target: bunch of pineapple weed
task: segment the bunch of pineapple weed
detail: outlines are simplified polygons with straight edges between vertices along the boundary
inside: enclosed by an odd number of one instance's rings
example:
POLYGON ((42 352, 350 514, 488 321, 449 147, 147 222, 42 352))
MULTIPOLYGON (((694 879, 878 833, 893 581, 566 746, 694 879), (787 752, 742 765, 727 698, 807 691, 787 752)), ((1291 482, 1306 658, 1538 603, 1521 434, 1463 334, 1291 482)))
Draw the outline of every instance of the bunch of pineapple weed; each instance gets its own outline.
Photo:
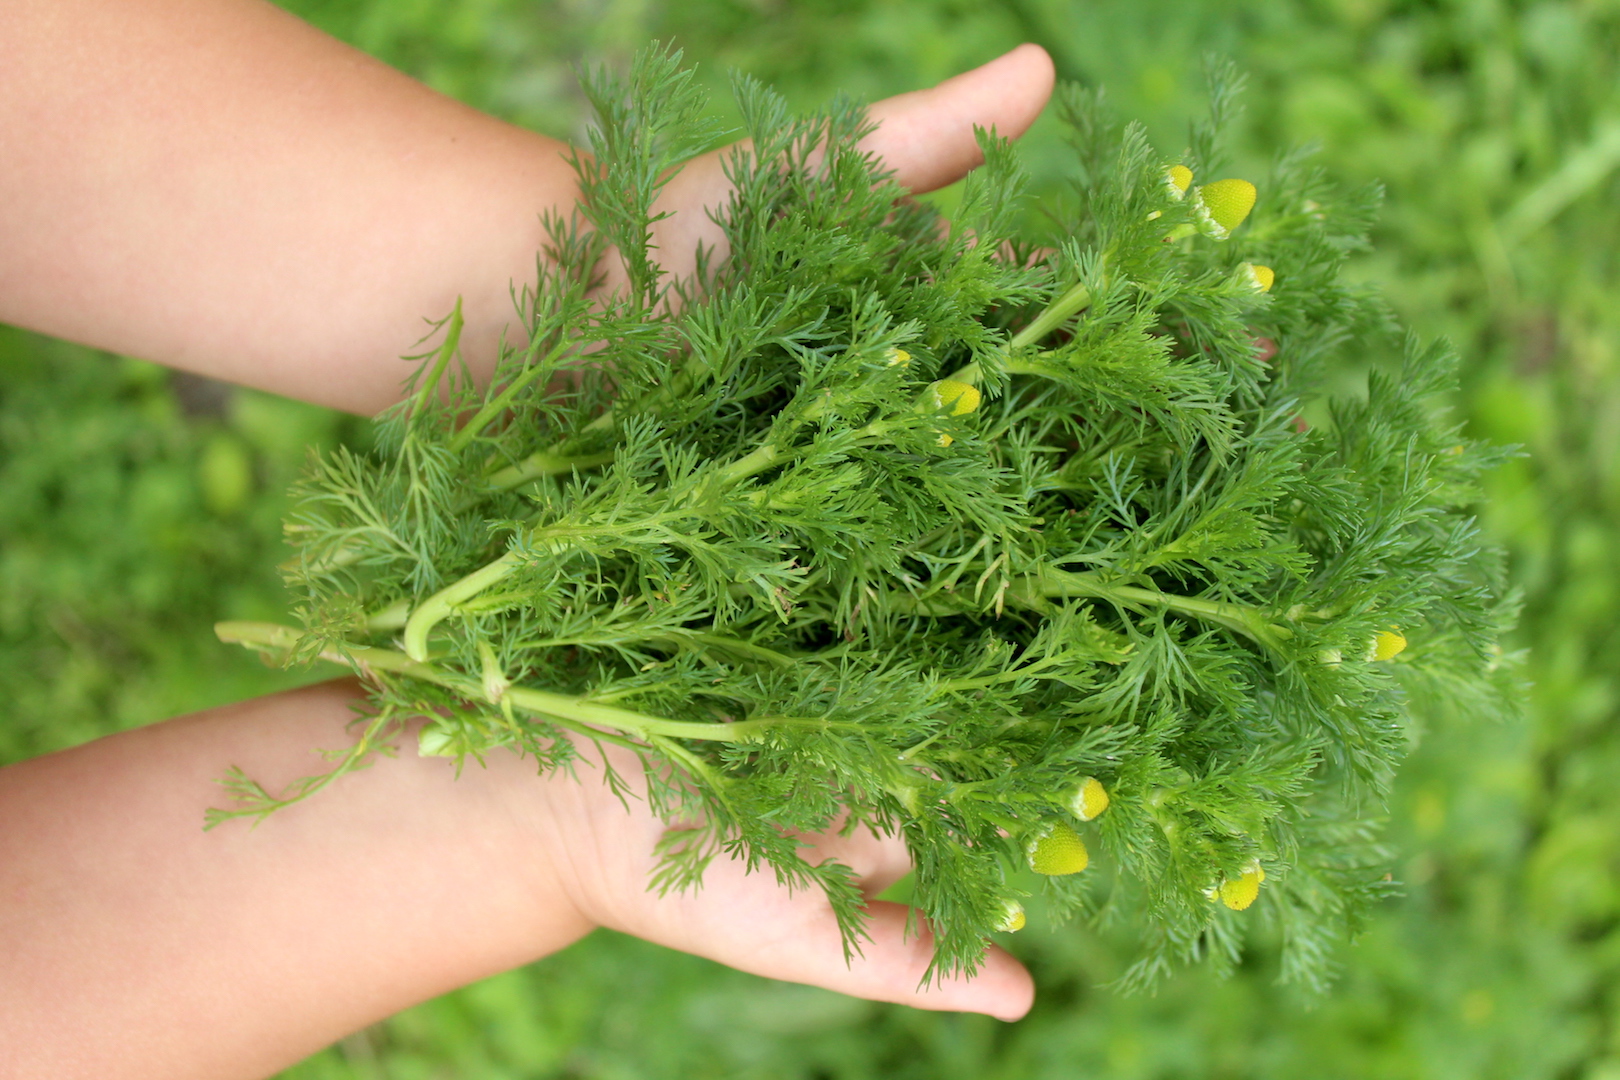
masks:
POLYGON ((828 896, 851 951, 860 948, 864 901, 847 867, 803 859, 796 833, 863 826, 904 837, 915 864, 914 900, 935 935, 934 975, 976 969, 988 934, 1017 927, 1037 867, 1050 915, 1130 921, 1143 948, 1124 985, 1144 986, 1182 959, 1234 963, 1248 921, 1280 930, 1284 976, 1319 986, 1358 911, 1391 888, 1376 830, 1385 792, 1425 702, 1444 698, 1484 714, 1504 708, 1495 638, 1509 617, 1495 562, 1465 511, 1481 473, 1501 456, 1436 419, 1453 367, 1446 351, 1408 343, 1401 366, 1312 428, 1298 421, 1328 367, 1396 340, 1383 307, 1337 277, 1364 234, 1376 192, 1340 196, 1293 157, 1260 186, 1255 216, 1211 240, 1204 189, 1232 86, 1216 81, 1212 114, 1174 161, 1106 118, 1100 96, 1069 88, 1059 98, 1076 150, 1073 195, 1048 209, 1060 241, 1043 249, 1018 233, 1021 175, 1009 145, 990 134, 948 229, 856 145, 870 125, 853 101, 794 119, 778 96, 744 77, 734 87, 752 149, 730 157, 725 260, 701 260, 693 281, 668 281, 650 248, 653 198, 680 161, 715 138, 679 56, 655 50, 641 55, 625 83, 599 72, 584 81, 600 120, 581 171, 583 218, 551 220, 539 287, 520 296, 529 341, 507 346, 492 382, 477 386, 455 362, 459 315, 450 316, 403 403, 381 416, 374 455, 340 449, 314 460, 287 531, 299 554, 287 567, 303 628, 222 623, 219 634, 291 663, 323 658, 352 666, 370 687, 360 738, 327 773, 273 794, 233 769, 234 816, 267 814, 359 766, 406 723, 427 716, 419 751, 463 759, 506 746, 554 771, 607 742, 640 755, 652 809, 673 823, 654 888, 690 888, 721 853, 828 896), (621 259, 627 286, 607 297, 593 288, 606 252, 621 259))

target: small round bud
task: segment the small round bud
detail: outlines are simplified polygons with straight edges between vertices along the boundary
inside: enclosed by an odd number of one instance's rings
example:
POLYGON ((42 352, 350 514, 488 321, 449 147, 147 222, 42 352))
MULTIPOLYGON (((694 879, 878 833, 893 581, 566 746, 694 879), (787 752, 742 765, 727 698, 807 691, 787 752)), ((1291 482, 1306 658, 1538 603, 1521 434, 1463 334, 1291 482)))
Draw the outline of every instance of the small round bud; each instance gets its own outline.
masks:
POLYGON ((942 433, 938 435, 937 444, 940 448, 947 448, 953 444, 954 438, 948 434, 942 433))
POLYGON ((888 351, 887 358, 888 366, 905 366, 909 365, 911 355, 907 351, 897 348, 892 348, 888 351))
POLYGON ((1230 909, 1238 911, 1246 910, 1257 899, 1260 886, 1265 880, 1265 872, 1257 860, 1251 860, 1238 877, 1224 881, 1218 888, 1218 896, 1221 902, 1230 909))
POLYGON ((1071 813, 1081 821, 1091 821, 1107 810, 1110 804, 1110 797, 1105 787, 1095 777, 1086 777, 1070 797, 1068 807, 1071 813))
POLYGON ((1009 900, 1003 905, 1002 918, 993 928, 996 932, 1016 932, 1023 929, 1026 924, 1026 916, 1022 905, 1015 901, 1009 900))
POLYGON ((420 757, 455 757, 455 751, 451 748, 452 734, 435 723, 422 727, 418 735, 418 752, 420 757))
POLYGON ((1081 837, 1065 823, 1051 823, 1025 843, 1026 852, 1031 870, 1046 876, 1062 876, 1083 871, 1089 863, 1089 854, 1081 837))
POLYGON ((1181 163, 1169 167, 1165 174, 1165 182, 1166 188, 1171 197, 1179 201, 1184 197, 1193 180, 1193 175, 1190 169, 1181 163))
POLYGON ((936 408, 940 410, 948 410, 951 416, 964 416, 976 411, 981 401, 981 392, 971 384, 948 379, 938 381, 932 385, 933 401, 936 408))
POLYGON ((1243 263, 1239 270, 1245 273, 1255 289, 1262 293, 1270 292, 1275 280, 1275 274, 1271 267, 1260 264, 1243 263))
POLYGON ((1196 208, 1200 231, 1214 239, 1224 240, 1247 218, 1257 199, 1257 190, 1251 182, 1242 179, 1230 178, 1212 182, 1195 190, 1196 208))

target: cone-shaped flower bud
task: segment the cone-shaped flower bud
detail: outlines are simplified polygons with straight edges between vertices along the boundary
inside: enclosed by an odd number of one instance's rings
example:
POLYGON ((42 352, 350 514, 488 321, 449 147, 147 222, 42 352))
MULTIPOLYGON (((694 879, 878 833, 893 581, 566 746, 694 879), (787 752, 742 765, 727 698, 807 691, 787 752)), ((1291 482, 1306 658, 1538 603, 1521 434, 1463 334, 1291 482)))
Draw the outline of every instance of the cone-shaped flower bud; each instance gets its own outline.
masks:
POLYGON ((1169 194, 1178 201, 1182 199, 1192 183, 1193 175, 1190 169, 1182 164, 1171 165, 1166 171, 1165 178, 1166 188, 1169 194))
POLYGON ((1246 219, 1256 202, 1257 194, 1255 186, 1247 180, 1231 178, 1212 182, 1195 190, 1195 207, 1200 231, 1217 240, 1227 239, 1231 232, 1246 219))
POLYGON ((940 410, 948 410, 951 416, 962 416, 970 414, 979 407, 981 400, 981 392, 971 384, 948 379, 938 381, 932 385, 934 407, 940 410))
POLYGON ((1066 824, 1053 823, 1026 842, 1026 851, 1031 869, 1045 876, 1061 876, 1081 872, 1089 864, 1089 854, 1081 837, 1066 824))
POLYGON ((1107 810, 1110 804, 1110 797, 1105 787, 1095 777, 1086 777, 1081 783, 1070 798, 1068 806, 1071 813, 1081 821, 1091 821, 1107 810))
POLYGON ((1271 267, 1260 264, 1243 263, 1239 270, 1245 273, 1257 291, 1265 293, 1270 291, 1275 281, 1275 273, 1271 267))
POLYGON ((1016 932, 1023 929, 1026 924, 1026 916, 1022 905, 1015 901, 1009 900, 1004 904, 1002 919, 995 925, 994 930, 998 932, 1016 932))
POLYGON ((1400 654, 1407 646, 1407 640, 1397 627, 1377 633, 1368 649, 1366 658, 1370 661, 1388 661, 1400 654))
POLYGON ((1258 861, 1254 860, 1249 863, 1237 878, 1226 880, 1219 886, 1218 893, 1220 901, 1231 910, 1241 911, 1247 909, 1257 899, 1260 886, 1265 879, 1265 873, 1258 861))

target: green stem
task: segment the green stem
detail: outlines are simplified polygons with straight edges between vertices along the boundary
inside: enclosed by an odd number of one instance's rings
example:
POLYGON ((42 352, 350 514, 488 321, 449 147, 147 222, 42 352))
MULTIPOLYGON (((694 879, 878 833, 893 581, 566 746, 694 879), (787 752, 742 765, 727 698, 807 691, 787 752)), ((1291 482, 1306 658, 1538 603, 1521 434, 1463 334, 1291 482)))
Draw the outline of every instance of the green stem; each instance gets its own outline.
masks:
MULTIPOLYGON (((515 685, 504 690, 503 699, 518 709, 575 723, 643 737, 650 736, 739 743, 755 741, 764 732, 788 719, 761 719, 731 723, 704 723, 676 721, 592 702, 585 698, 515 685)), ((396 673, 440 685, 472 700, 486 700, 481 682, 414 659, 398 651, 346 643, 340 648, 331 646, 320 653, 320 659, 349 666, 363 674, 369 670, 396 673)), ((269 651, 282 652, 293 650, 304 635, 299 630, 276 624, 253 622, 220 622, 214 628, 221 641, 269 651)))
POLYGON ((550 365, 564 350, 566 343, 560 343, 542 360, 532 363, 523 371, 513 378, 499 394, 484 405, 451 439, 449 447, 452 453, 459 453, 477 436, 488 423, 507 409, 515 397, 539 375, 551 370, 550 365))
POLYGON ((532 454, 520 462, 489 475, 486 480, 489 490, 498 491, 510 490, 542 477, 568 474, 611 463, 616 457, 616 450, 608 450, 592 454, 569 456, 559 454, 552 450, 543 450, 532 454))
POLYGON ((418 392, 412 412, 413 417, 422 415, 429 401, 436 393, 444 372, 457 348, 463 326, 462 301, 459 295, 449 319, 445 340, 436 354, 433 363, 418 392))
MULTIPOLYGON (((610 450, 587 455, 569 455, 563 452, 566 446, 584 436, 612 428, 617 421, 616 408, 609 407, 576 434, 544 450, 538 451, 515 465, 499 470, 487 478, 488 489, 496 491, 512 489, 544 476, 565 474, 577 469, 587 469, 614 461, 617 451, 610 450)), ((691 384, 690 368, 693 361, 688 357, 687 365, 667 382, 651 391, 636 403, 637 412, 643 411, 656 402, 682 396, 691 384)), ((535 371, 544 366, 537 365, 535 371)))
POLYGON ((1009 352, 1015 351, 1039 340, 1058 327, 1091 303, 1092 297, 1086 285, 1078 282, 1051 304, 1027 326, 1009 341, 1009 352))
POLYGON ((1112 600, 1128 607, 1141 608, 1161 608, 1213 623, 1242 634, 1267 647, 1274 649, 1293 635, 1291 631, 1272 622, 1266 612, 1250 606, 1183 596, 1135 586, 1109 583, 1093 572, 1071 572, 1045 567, 1031 576, 1039 595, 1045 597, 1085 596, 1112 600))
POLYGON ((729 485, 751 477, 772 467, 788 456, 769 442, 758 447, 752 452, 723 469, 719 475, 719 480, 722 484, 729 485))
MULTIPOLYGON (((1009 340, 1006 351, 1009 355, 1040 340, 1090 304, 1093 297, 1085 284, 1077 283, 1050 304, 1027 326, 1009 340)), ((977 386, 982 376, 982 369, 976 361, 953 372, 948 378, 977 386)), ((1009 360, 1007 367, 1009 374, 1049 374, 1048 370, 1009 360)))
POLYGON ((521 559, 516 550, 509 550, 506 554, 437 592, 421 603, 410 615, 405 625, 404 636, 405 653, 414 661, 424 661, 428 658, 427 636, 434 626, 448 616, 456 606, 503 579, 519 567, 521 559))
MULTIPOLYGON (((1108 600, 1133 609, 1166 609, 1233 630, 1268 648, 1278 649, 1294 632, 1272 621, 1268 612, 1249 606, 1184 596, 1136 586, 1113 583, 1093 572, 1071 572, 1045 566, 1031 574, 1019 576, 1006 595, 1007 601, 1028 609, 1045 610, 1051 598, 1085 597, 1108 600)), ((894 598, 895 608, 916 616, 935 618, 979 613, 981 609, 975 602, 944 591, 933 591, 920 596, 894 598)), ((954 683, 942 683, 942 689, 953 689, 954 683)))

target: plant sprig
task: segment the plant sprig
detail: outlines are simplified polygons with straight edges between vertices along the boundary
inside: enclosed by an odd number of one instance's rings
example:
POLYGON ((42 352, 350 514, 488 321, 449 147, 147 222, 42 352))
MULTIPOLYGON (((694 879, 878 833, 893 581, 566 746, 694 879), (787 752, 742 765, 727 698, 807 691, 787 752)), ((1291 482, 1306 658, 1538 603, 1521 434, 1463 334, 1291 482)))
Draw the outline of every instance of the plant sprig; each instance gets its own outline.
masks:
MULTIPOLYGON (((720 215, 731 254, 690 281, 670 282, 649 247, 653 197, 682 157, 714 138, 677 53, 644 53, 625 82, 597 73, 586 84, 600 117, 579 220, 552 219, 540 286, 520 296, 528 341, 507 344, 491 383, 477 386, 455 364, 455 313, 405 403, 383 416, 375 456, 338 451, 314 461, 288 529, 298 554, 286 567, 303 627, 222 623, 221 636, 287 659, 344 662, 366 677, 374 719, 332 776, 359 765, 393 717, 428 716, 419 750, 461 759, 511 747, 557 769, 593 739, 632 747, 645 763, 653 808, 682 824, 665 843, 656 888, 690 887, 722 852, 828 894, 851 951, 860 943, 863 902, 846 867, 804 861, 794 836, 842 821, 905 837, 916 867, 915 899, 936 935, 933 977, 977 968, 987 935, 1022 924, 1023 868, 1054 866, 1042 843, 1097 847, 1094 868, 1046 879, 1053 912, 1136 923, 1144 950, 1124 984, 1143 987, 1183 960, 1234 963, 1246 920, 1269 919, 1283 934, 1287 977, 1318 986, 1359 910, 1389 889, 1375 827, 1391 777, 1429 695, 1465 687, 1483 714, 1506 707, 1497 637, 1512 617, 1496 555, 1481 544, 1468 510, 1501 451, 1463 439, 1442 413, 1455 362, 1446 350, 1399 340, 1377 298, 1340 282, 1343 261, 1362 246, 1373 194, 1342 195, 1293 158, 1260 185, 1252 221, 1219 221, 1235 183, 1204 174, 1219 124, 1199 128, 1194 155, 1171 160, 1107 117, 1096 95, 1064 93, 1079 182, 1044 257, 1019 229, 1022 176, 1009 145, 991 134, 949 229, 857 146, 869 123, 853 101, 793 119, 779 97, 747 78, 734 83, 752 149, 728 161, 734 193, 720 215), (1404 347, 1400 370, 1323 413, 1315 401, 1330 364, 1404 347), (610 247, 625 268, 627 291, 604 300, 592 287, 610 247), (1088 782, 1107 794, 1099 817, 1077 800, 1088 782)), ((236 776, 237 814, 260 815, 313 792, 328 776, 276 796, 236 776)))

